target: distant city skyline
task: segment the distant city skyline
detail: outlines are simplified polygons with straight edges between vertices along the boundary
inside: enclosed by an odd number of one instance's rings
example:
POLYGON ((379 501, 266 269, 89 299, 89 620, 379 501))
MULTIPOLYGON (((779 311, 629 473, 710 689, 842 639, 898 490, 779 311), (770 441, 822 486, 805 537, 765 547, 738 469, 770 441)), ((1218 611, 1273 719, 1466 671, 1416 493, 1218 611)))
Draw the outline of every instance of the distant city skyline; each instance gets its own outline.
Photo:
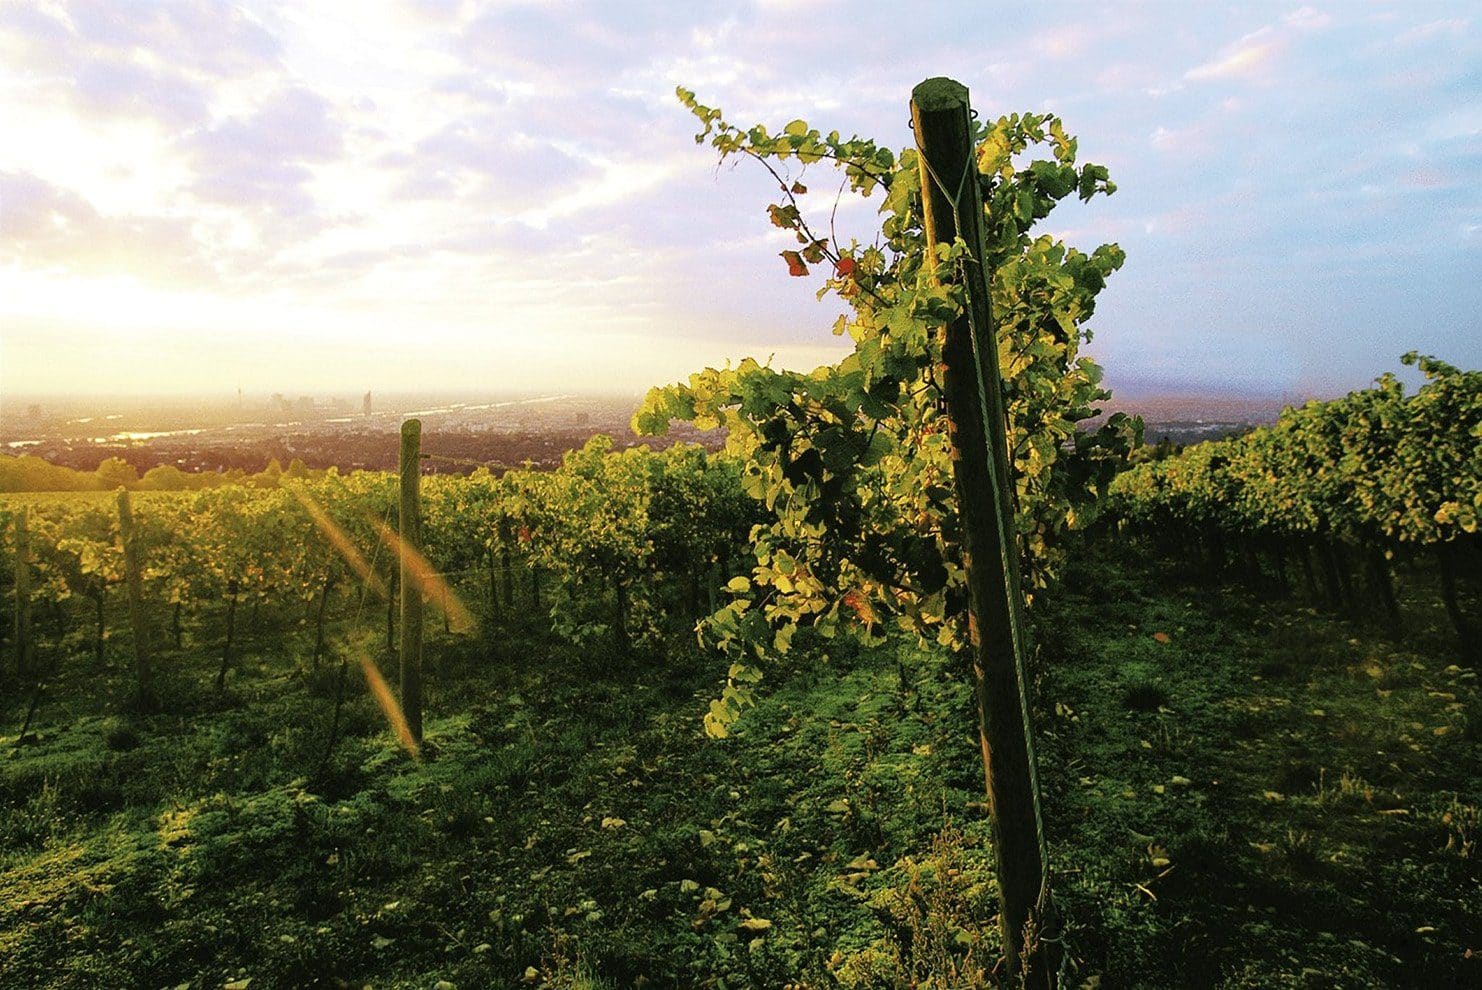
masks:
MULTIPOLYGON (((405 0, 350 5, 168 0, 139 5, 70 0, 0 5, 0 130, 17 138, 0 147, 0 403, 40 394, 272 393, 525 392, 633 393, 745 355, 803 369, 840 357, 844 346, 828 332, 838 301, 814 301, 815 281, 787 278, 776 254, 788 244, 764 216, 771 180, 758 168, 718 168, 672 91, 683 84, 740 125, 794 119, 906 147, 908 91, 924 76, 948 74, 968 84, 980 114, 1053 110, 1080 139, 1081 158, 1110 166, 1116 195, 1059 209, 1042 228, 1085 250, 1116 240, 1129 258, 1099 299, 1089 352, 1128 395, 1187 392, 1303 397, 1360 388, 1412 348, 1476 368, 1482 357, 1482 31, 1476 4, 937 4, 914 11, 869 3, 553 4, 405 0)), ((878 198, 840 206, 839 236, 872 239, 878 198)), ((810 171, 816 205, 827 212, 837 180, 821 164, 810 171)))

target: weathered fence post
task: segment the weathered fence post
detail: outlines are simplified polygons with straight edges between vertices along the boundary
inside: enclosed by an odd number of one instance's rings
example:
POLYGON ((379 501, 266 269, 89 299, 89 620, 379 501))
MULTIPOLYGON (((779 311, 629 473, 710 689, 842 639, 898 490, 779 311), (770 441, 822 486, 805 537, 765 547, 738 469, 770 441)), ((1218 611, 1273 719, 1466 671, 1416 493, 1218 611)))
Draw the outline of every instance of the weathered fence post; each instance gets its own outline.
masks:
POLYGON ((422 678, 423 588, 415 569, 415 555, 421 553, 420 474, 420 420, 410 419, 402 425, 399 465, 400 481, 399 521, 401 543, 399 562, 401 627, 400 632, 400 678, 401 702, 410 734, 417 744, 422 743, 422 678))
POLYGON ((989 300, 990 272, 984 269, 984 216, 966 86, 941 76, 921 82, 912 92, 911 113, 919 154, 929 264, 935 265, 935 247, 962 239, 970 258, 961 270, 938 268, 938 279, 963 286, 967 309, 946 327, 943 346, 944 390, 968 579, 971 642, 986 785, 993 822, 1002 934, 1011 981, 1039 989, 1055 985, 1055 968, 1043 940, 1048 883, 1024 671, 1024 650, 1019 565, 996 331, 989 300))
POLYGON ((134 647, 138 707, 150 711, 155 705, 152 663, 146 613, 143 598, 141 565, 132 515, 129 492, 121 487, 117 496, 117 506, 124 559, 125 579, 129 610, 129 617, 134 647))

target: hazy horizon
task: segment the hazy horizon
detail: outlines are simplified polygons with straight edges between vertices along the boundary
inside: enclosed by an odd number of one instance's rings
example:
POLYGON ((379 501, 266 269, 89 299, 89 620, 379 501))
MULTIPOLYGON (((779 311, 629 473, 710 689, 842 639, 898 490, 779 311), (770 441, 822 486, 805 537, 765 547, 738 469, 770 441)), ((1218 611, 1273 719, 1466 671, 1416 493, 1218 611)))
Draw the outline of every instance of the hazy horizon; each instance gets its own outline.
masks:
MULTIPOLYGON (((870 5, 741 3, 722 8, 507 5, 394 0, 347 9, 282 3, 168 0, 142 8, 72 0, 0 8, 0 128, 25 138, 0 147, 0 395, 286 392, 305 394, 431 389, 630 394, 746 355, 805 370, 838 359, 848 348, 827 331, 840 306, 814 300, 815 279, 787 278, 777 252, 789 245, 763 214, 773 184, 761 168, 719 168, 672 92, 681 83, 741 125, 794 119, 907 147, 907 97, 921 77, 947 73, 968 84, 980 115, 1050 109, 1079 137, 1082 160, 1108 164, 1119 192, 1089 205, 1067 203, 1039 228, 1085 250, 1116 240, 1129 258, 1098 300, 1089 348, 1115 389, 1252 395, 1333 395, 1364 386, 1412 347, 1464 366, 1482 366, 1482 75, 1482 30, 1469 4, 1118 6, 1094 20, 1085 8, 942 4, 910 15, 870 5)), ((878 198, 841 200, 837 235, 873 240, 878 198)), ((838 178, 821 164, 808 170, 807 208, 829 217, 838 178)))
MULTIPOLYGON (((342 399, 359 403, 367 391, 379 402, 397 402, 424 398, 453 401, 534 398, 558 394, 591 399, 642 399, 650 386, 630 388, 611 387, 529 388, 503 387, 441 387, 434 385, 419 387, 366 386, 314 387, 288 383, 272 387, 242 388, 241 399, 247 402, 262 402, 278 395, 288 398, 342 399)), ((1109 370, 1103 384, 1119 399, 1202 398, 1244 400, 1261 403, 1296 396, 1306 398, 1331 398, 1343 394, 1342 390, 1313 390, 1266 388, 1237 384, 1225 386, 1154 377, 1120 377, 1109 370)), ((51 401, 82 402, 169 403, 206 402, 230 403, 239 400, 236 387, 194 390, 93 392, 78 390, 26 391, 11 389, 0 390, 0 413, 9 405, 51 401)), ((1391 372, 1412 387, 1424 380, 1414 369, 1404 368, 1396 358, 1391 366, 1375 373, 1391 372)), ((669 383, 655 380, 655 386, 669 383)))

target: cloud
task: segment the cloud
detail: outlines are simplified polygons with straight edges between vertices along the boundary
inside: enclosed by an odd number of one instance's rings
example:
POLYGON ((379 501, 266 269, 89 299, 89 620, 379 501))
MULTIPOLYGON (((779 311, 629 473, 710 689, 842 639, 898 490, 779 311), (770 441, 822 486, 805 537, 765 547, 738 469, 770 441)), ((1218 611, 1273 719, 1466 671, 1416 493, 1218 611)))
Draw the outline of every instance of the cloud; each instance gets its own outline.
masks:
POLYGON ((1233 78, 1257 78, 1285 49, 1285 43, 1274 36, 1270 29, 1263 29, 1242 39, 1215 59, 1194 67, 1185 73, 1184 78, 1189 81, 1202 81, 1233 78))
POLYGON ((1059 25, 1049 30, 1038 32, 1028 40, 1028 49, 1057 60, 1082 55, 1100 36, 1085 24, 1075 25, 1059 25))
POLYGON ((17 81, 30 84, 32 98, 50 102, 61 99, 83 114, 99 121, 128 117, 154 120, 168 130, 179 131, 207 121, 215 82, 245 78, 278 69, 281 49, 276 39, 237 6, 217 0, 173 0, 123 5, 97 0, 74 0, 49 9, 14 3, 0 6, 0 49, 17 81))
POLYGON ((524 211, 597 174, 593 164, 549 141, 511 130, 498 118, 487 116, 475 119, 455 121, 417 142, 411 152, 388 155, 384 162, 403 166, 405 178, 400 190, 430 192, 440 186, 447 191, 459 190, 462 197, 508 211, 524 211))
POLYGON ((294 86, 275 92, 250 112, 225 118, 187 136, 180 145, 194 171, 191 192, 203 200, 259 213, 271 221, 305 220, 316 213, 316 201, 308 187, 314 175, 309 166, 338 159, 345 151, 344 128, 328 99, 303 86, 294 86))
POLYGON ((1318 30, 1330 26, 1333 22, 1332 17, 1326 13, 1309 6, 1304 6, 1284 17, 1281 23, 1299 30, 1318 30))
POLYGON ((1188 70, 1183 76, 1186 81, 1201 81, 1235 79, 1269 83, 1273 78, 1272 69, 1299 35, 1323 30, 1333 25, 1333 19, 1328 15, 1311 7, 1302 7, 1284 16, 1278 21, 1248 33, 1224 49, 1215 57, 1188 70))
POLYGON ((283 51, 278 39, 247 13, 240 5, 222 0, 154 0, 146 4, 121 4, 108 0, 71 0, 63 8, 79 42, 107 50, 132 52, 205 75, 223 78, 247 76, 275 64, 283 51))
POLYGON ((102 57, 79 64, 71 82, 74 98, 91 114, 107 118, 127 117, 156 119, 172 131, 204 124, 210 117, 207 92, 204 87, 182 83, 178 75, 158 71, 134 62, 102 57))
POLYGON ((212 273, 192 235, 190 221, 179 217, 111 216, 101 214, 87 199, 73 191, 57 187, 32 174, 12 171, 0 173, 0 228, 5 232, 0 241, 0 259, 31 268, 87 274, 125 273, 146 274, 160 281, 189 282, 210 280, 212 273))

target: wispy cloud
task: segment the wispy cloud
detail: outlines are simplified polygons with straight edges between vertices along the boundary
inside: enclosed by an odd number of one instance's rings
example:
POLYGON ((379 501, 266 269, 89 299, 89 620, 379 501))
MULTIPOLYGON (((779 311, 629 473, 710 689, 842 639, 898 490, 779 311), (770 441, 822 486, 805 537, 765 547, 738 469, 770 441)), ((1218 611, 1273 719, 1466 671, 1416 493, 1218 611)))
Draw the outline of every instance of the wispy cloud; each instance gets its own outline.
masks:
POLYGON ((1237 78, 1259 78, 1285 49, 1285 43, 1270 29, 1263 29, 1245 37, 1214 59, 1203 63, 1187 71, 1184 78, 1190 81, 1200 81, 1237 78))

